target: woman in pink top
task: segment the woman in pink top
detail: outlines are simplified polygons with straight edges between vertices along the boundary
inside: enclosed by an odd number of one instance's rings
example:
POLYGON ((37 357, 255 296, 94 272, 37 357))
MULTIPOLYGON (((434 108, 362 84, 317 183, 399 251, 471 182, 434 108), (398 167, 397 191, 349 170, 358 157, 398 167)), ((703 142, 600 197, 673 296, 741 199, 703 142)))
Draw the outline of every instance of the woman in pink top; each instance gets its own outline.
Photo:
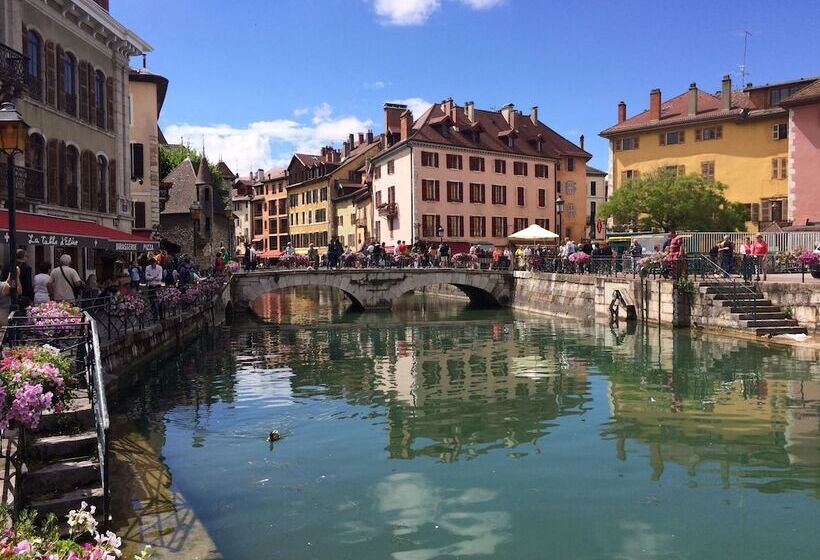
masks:
POLYGON ((752 254, 757 264, 757 275, 756 280, 760 282, 760 273, 763 272, 763 280, 766 281, 768 250, 768 246, 762 235, 757 235, 755 242, 751 245, 752 254))

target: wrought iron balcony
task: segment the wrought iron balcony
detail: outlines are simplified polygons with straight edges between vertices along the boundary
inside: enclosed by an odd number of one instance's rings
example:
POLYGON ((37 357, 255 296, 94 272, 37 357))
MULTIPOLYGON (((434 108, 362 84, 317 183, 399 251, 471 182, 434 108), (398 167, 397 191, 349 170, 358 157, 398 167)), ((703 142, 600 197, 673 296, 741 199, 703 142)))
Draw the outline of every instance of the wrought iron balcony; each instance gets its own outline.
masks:
MULTIPOLYGON (((17 199, 27 201, 45 201, 45 175, 43 171, 15 166, 15 183, 17 195, 17 199)), ((6 162, 0 163, 0 198, 5 199, 7 194, 6 177, 6 162)))
POLYGON ((392 218, 398 215, 398 207, 396 202, 386 202, 378 205, 378 209, 379 215, 383 217, 392 218))
POLYGON ((28 84, 27 73, 27 57, 5 45, 0 44, 0 102, 11 101, 19 97, 26 88, 28 84))

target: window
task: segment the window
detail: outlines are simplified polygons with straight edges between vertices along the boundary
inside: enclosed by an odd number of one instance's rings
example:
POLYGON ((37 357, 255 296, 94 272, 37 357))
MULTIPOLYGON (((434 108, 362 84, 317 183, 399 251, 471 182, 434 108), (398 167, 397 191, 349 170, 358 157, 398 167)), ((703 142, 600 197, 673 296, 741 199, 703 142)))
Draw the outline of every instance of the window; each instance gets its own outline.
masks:
POLYGON ((538 206, 542 208, 546 207, 546 189, 538 189, 538 206))
POLYGON ((439 236, 438 235, 437 231, 440 224, 440 219, 438 215, 422 215, 422 236, 427 238, 439 236))
POLYGON ((380 179, 381 177, 381 166, 377 165, 375 166, 374 167, 373 174, 373 178, 376 179, 380 179))
MULTIPOLYGON (((327 187, 323 187, 319 192, 319 197, 320 201, 327 201, 328 197, 328 189, 327 187)), ((315 201, 315 193, 314 195, 314 203, 315 201)))
POLYGON ((571 181, 566 181, 565 187, 565 191, 567 195, 572 195, 576 193, 576 184, 575 182, 570 180, 571 181))
POLYGON ((429 201, 438 201, 440 197, 439 196, 439 180, 422 180, 422 200, 429 201))
POLYGON ((535 164, 535 178, 549 178, 548 166, 544 164, 535 164))
POLYGON ((525 198, 526 196, 524 187, 517 187, 517 203, 520 207, 525 205, 525 198))
POLYGON ((575 217, 576 212, 575 205, 574 203, 568 203, 567 206, 567 213, 569 217, 575 217))
POLYGON ((684 131, 670 131, 672 132, 660 133, 659 138, 659 145, 669 145, 680 144, 684 143, 684 131))
MULTIPOLYGON (((338 226, 343 227, 344 225, 344 221, 343 216, 337 216, 338 226)), ((317 212, 318 214, 318 211, 317 212)))
POLYGON ((528 227, 528 219, 526 218, 514 218, 514 231, 520 231, 528 227))
POLYGON ((65 96, 65 111, 72 115, 76 115, 77 102, 76 91, 76 86, 77 82, 76 75, 77 64, 74 55, 66 51, 63 56, 64 74, 64 80, 63 85, 65 96))
POLYGON ((387 174, 390 175, 394 174, 395 170, 394 165, 394 161, 392 160, 387 163, 387 174))
POLYGON ((788 128, 787 123, 782 123, 780 124, 776 124, 772 126, 772 140, 782 140, 787 139, 788 135, 788 128))
POLYGON ((772 179, 776 179, 781 180, 787 178, 787 158, 772 158, 772 179))
POLYGON ((637 170, 626 170, 621 172, 621 179, 624 180, 635 179, 639 178, 639 171, 637 170))
POLYGON ((535 221, 536 225, 548 230, 549 228, 549 219, 539 218, 538 217, 535 221))
POLYGON ((380 206, 382 203, 382 193, 381 191, 377 191, 375 194, 375 202, 376 206, 380 206))
POLYGON ((615 151, 624 151, 638 149, 639 147, 639 137, 626 137, 624 138, 615 139, 615 151))
MULTIPOLYGON (((102 212, 107 212, 107 198, 106 194, 108 190, 109 183, 108 172, 108 163, 105 157, 101 156, 98 156, 97 161, 97 197, 97 211, 102 212)), ((143 204, 143 212, 144 210, 144 202, 143 204)))
POLYGON ((722 126, 714 126, 712 127, 708 127, 700 128, 696 129, 695 134, 695 141, 705 141, 714 140, 722 138, 722 126))
MULTIPOLYGON (((462 169, 463 167, 462 156, 454 154, 446 154, 446 167, 449 169, 462 169)), ((424 152, 421 153, 424 154, 424 152)))
POLYGON ((31 98, 38 100, 42 100, 42 86, 41 69, 42 43, 40 37, 36 32, 29 30, 26 34, 26 38, 25 53, 28 58, 27 64, 28 86, 28 93, 31 98))
POLYGON ((294 207, 298 206, 298 195, 296 194, 292 194, 288 196, 288 202, 289 206, 294 207))
POLYGON ((422 151, 421 154, 421 165, 425 167, 439 167, 439 162, 438 153, 422 151))
POLYGON ((596 216, 597 205, 597 201, 591 201, 590 204, 590 223, 595 223, 593 222, 596 216))
POLYGON ((74 146, 67 146, 65 152, 65 166, 63 188, 61 194, 61 205, 71 207, 77 207, 79 182, 79 154, 77 150, 74 146))
POLYGON ((395 186, 392 186, 388 187, 388 202, 391 203, 395 203, 395 186))
MULTIPOLYGON (((308 210, 307 214, 308 222, 306 223, 311 224, 313 223, 313 212, 312 210, 308 210)), ((317 214, 318 216, 318 212, 317 210, 317 214)))
POLYGON ((566 170, 570 172, 575 170, 575 163, 574 158, 570 157, 568 158, 567 159, 567 166, 566 170))
POLYGON ((597 196, 597 182, 595 181, 591 181, 590 184, 590 196, 597 196))
POLYGON ((496 173, 505 174, 506 172, 506 161, 502 159, 495 159, 495 171, 496 173))
POLYGON ((555 186, 556 184, 556 193, 561 193, 562 189, 561 185, 561 181, 556 181, 555 186))
POLYGON ((506 205, 506 185, 492 185, 492 203, 497 204, 506 205))
POLYGON ((681 165, 680 166, 676 165, 669 166, 665 166, 661 169, 673 175, 685 175, 685 166, 681 165))
POLYGON ((701 163, 701 174, 703 179, 707 181, 714 181, 715 177, 715 161, 706 161, 701 163))
POLYGON ((131 143, 131 181, 144 180, 144 145, 140 143, 131 143))
POLYGON ((527 162, 522 162, 517 161, 513 163, 513 174, 521 176, 527 176, 527 162))
POLYGON ((145 202, 134 201, 134 229, 145 229, 146 225, 146 209, 145 202))
POLYGON ((782 101, 793 94, 798 90, 800 86, 792 86, 788 87, 776 88, 770 90, 770 105, 773 106, 779 105, 782 101))
POLYGON ((485 204, 485 184, 470 183, 470 203, 478 203, 485 204))
POLYGON ((486 218, 483 216, 470 216, 470 237, 484 237, 486 234, 486 218))
POLYGON ((99 70, 95 72, 95 89, 94 93, 96 106, 96 116, 90 116, 96 118, 96 125, 100 128, 105 128, 106 102, 105 98, 106 82, 105 75, 99 70))
POLYGON ((507 217, 492 217, 492 237, 507 237, 507 217))
POLYGON ((452 238, 454 237, 458 238, 464 236, 464 220, 463 216, 447 216, 447 235, 452 238))
POLYGON ((29 136, 26 151, 25 163, 27 188, 32 187, 38 194, 40 198, 45 198, 46 192, 45 172, 46 154, 46 142, 42 135, 35 133, 29 136))
POLYGON ((317 223, 321 223, 326 222, 327 218, 326 217, 326 209, 316 209, 315 214, 315 220, 317 223))
POLYGON ((447 202, 463 202, 463 183, 459 182, 455 182, 447 181, 447 202))
POLYGON ((485 171, 485 161, 483 157, 471 156, 469 160, 470 171, 477 171, 481 172, 485 171))

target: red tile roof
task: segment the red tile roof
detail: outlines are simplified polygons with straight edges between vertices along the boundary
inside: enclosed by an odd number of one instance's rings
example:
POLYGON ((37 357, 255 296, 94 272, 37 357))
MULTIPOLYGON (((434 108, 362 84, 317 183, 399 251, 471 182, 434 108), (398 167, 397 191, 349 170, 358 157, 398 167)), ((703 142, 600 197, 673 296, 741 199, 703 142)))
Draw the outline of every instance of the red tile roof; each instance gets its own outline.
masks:
POLYGON ((790 96, 785 100, 781 102, 781 106, 788 107, 799 105, 816 103, 820 102, 820 79, 817 79, 812 83, 802 88, 798 91, 790 96))

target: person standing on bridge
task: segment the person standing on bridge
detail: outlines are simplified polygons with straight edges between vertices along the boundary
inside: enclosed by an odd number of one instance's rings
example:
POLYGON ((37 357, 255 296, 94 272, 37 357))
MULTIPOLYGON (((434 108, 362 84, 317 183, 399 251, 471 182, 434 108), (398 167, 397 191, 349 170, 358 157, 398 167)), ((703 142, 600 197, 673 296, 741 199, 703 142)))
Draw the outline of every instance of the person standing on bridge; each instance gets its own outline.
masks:
POLYGON ((755 241, 752 245, 752 254, 755 261, 757 271, 756 280, 761 281, 760 275, 762 270, 763 280, 766 281, 768 253, 768 245, 762 235, 758 234, 755 241))

